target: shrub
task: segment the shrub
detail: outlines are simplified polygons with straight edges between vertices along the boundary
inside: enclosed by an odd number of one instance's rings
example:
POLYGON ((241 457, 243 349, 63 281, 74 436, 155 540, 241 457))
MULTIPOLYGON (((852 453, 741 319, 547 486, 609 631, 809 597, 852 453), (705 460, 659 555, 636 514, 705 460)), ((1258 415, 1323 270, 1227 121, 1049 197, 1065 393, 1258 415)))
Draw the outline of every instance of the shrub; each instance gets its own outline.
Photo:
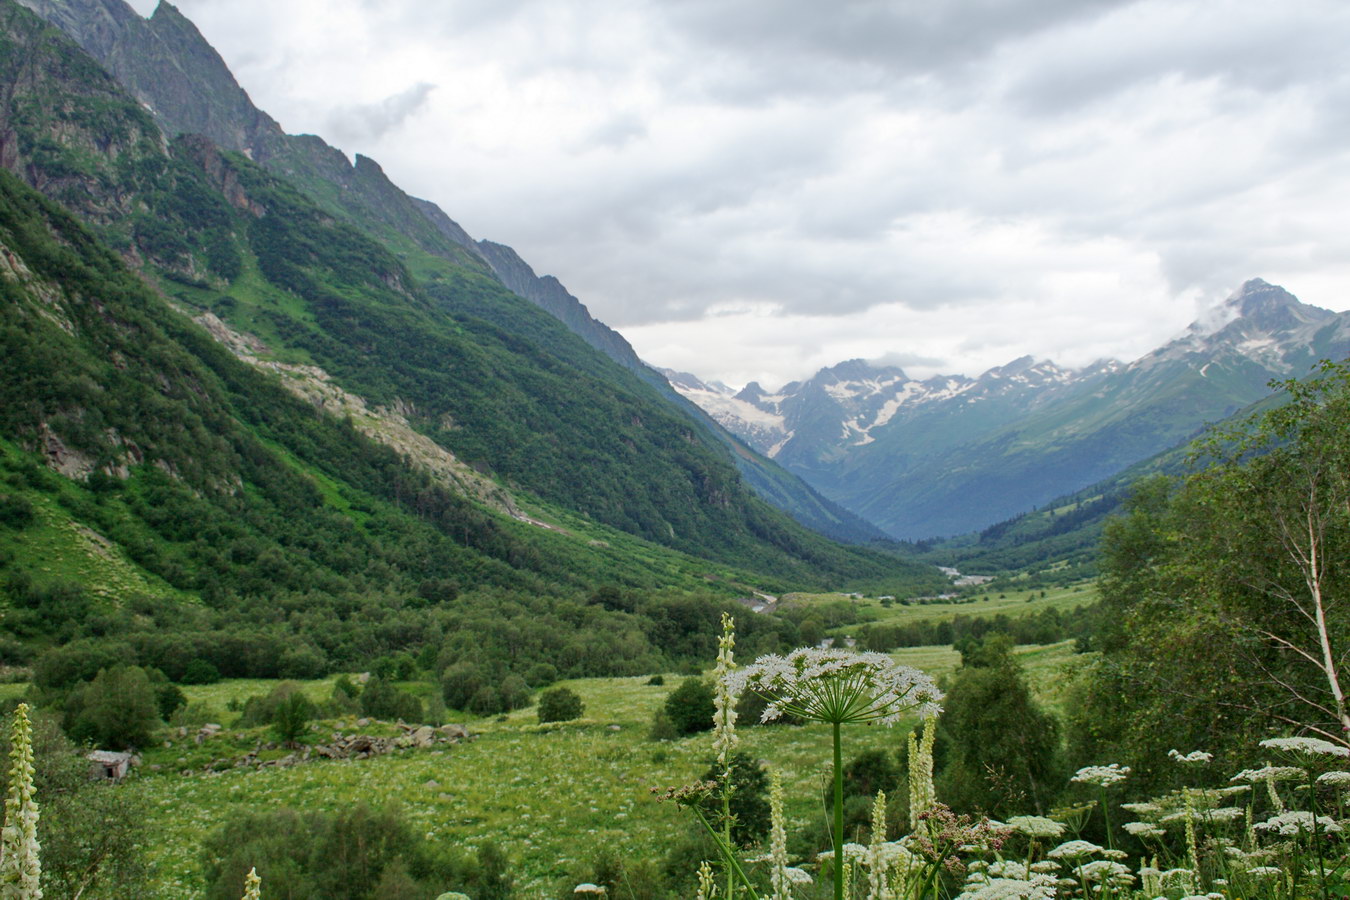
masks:
POLYGON ((361 693, 360 704, 362 714, 368 717, 387 720, 401 719, 407 722, 416 722, 422 718, 422 704, 418 698, 397 688, 393 684, 373 675, 361 693))
POLYGON ((684 736, 709 730, 713 727, 714 705, 714 692, 709 684, 698 678, 688 678, 667 697, 664 707, 665 712, 678 734, 684 736))
POLYGON ((273 732, 279 741, 289 745, 296 744, 304 734, 316 712, 316 708, 303 693, 297 690, 284 699, 273 711, 271 722, 273 732))
POLYGON ((559 687, 544 692, 540 697, 537 714, 539 723, 570 721, 580 718, 584 711, 584 705, 581 699, 576 693, 565 687, 559 687))
POLYGON ((221 674, 216 666, 208 660, 194 657, 187 665, 180 680, 182 684, 199 685, 215 684, 221 680, 221 674))

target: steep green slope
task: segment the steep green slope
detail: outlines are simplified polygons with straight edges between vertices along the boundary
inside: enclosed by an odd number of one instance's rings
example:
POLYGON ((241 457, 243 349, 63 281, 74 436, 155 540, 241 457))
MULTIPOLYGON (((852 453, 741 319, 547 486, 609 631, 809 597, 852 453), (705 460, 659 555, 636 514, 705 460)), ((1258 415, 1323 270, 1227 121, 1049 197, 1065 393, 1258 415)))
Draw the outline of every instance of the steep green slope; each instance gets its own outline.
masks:
POLYGON ((241 330, 261 338, 275 357, 322 366, 340 386, 373 404, 399 409, 421 430, 471 464, 542 497, 634 534, 709 558, 809 578, 837 578, 890 569, 895 563, 879 555, 846 551, 814 536, 770 509, 747 492, 722 448, 646 386, 576 339, 557 322, 514 296, 492 278, 443 259, 422 257, 426 290, 395 256, 240 155, 220 154, 203 138, 179 138, 167 151, 146 136, 154 126, 137 104, 75 62, 83 56, 52 29, 33 29, 34 18, 11 5, 8 16, 14 89, 9 127, 18 135, 18 163, 33 184, 55 185, 52 173, 74 173, 83 180, 84 214, 111 205, 105 198, 124 198, 137 210, 130 217, 102 216, 106 231, 175 282, 168 288, 187 304, 210 309, 241 330), (98 152, 112 128, 136 136, 98 152), (45 158, 23 151, 51 145, 45 158), (97 99, 76 104, 67 98, 92 94, 97 99))
MULTIPOLYGON (((681 550, 770 575, 818 584, 879 575, 926 578, 919 568, 879 554, 842 549, 800 528, 748 494, 718 446, 654 393, 490 277, 437 257, 418 256, 419 280, 396 257, 241 156, 220 153, 203 138, 183 138, 165 147, 148 115, 55 30, 9 3, 0 14, 0 73, 9 95, 2 131, 11 135, 9 162, 31 182, 67 199, 130 259, 159 274, 163 288, 196 314, 209 309, 236 327, 234 338, 251 344, 256 363, 295 372, 295 364, 318 364, 337 387, 389 415, 398 415, 475 467, 559 507, 681 550)), ((467 543, 481 531, 492 543, 494 527, 461 527, 467 543)), ((451 495, 457 516, 471 518, 472 503, 451 495)), ((60 369, 58 352, 29 367, 60 369)), ((211 343, 198 333, 191 356, 211 343)), ((610 579, 621 561, 601 564, 610 579)), ((558 575, 563 583, 595 581, 558 575)))
POLYGON ((286 135, 277 123, 254 106, 221 59, 187 18, 170 4, 161 2, 149 18, 142 18, 120 0, 22 0, 25 4, 70 35, 146 105, 167 135, 204 134, 222 149, 242 151, 273 174, 280 175, 329 215, 352 226, 399 255, 415 271, 441 269, 440 261, 452 261, 460 279, 498 280, 563 323, 570 331, 649 385, 686 415, 702 439, 712 438, 727 448, 715 452, 735 466, 753 492, 809 527, 838 540, 864 543, 884 536, 880 530, 828 500, 781 467, 748 450, 677 395, 639 359, 623 337, 593 318, 582 304, 552 276, 539 277, 508 247, 488 241, 476 241, 434 204, 409 196, 391 182, 373 160, 358 154, 353 162, 315 135, 286 135))

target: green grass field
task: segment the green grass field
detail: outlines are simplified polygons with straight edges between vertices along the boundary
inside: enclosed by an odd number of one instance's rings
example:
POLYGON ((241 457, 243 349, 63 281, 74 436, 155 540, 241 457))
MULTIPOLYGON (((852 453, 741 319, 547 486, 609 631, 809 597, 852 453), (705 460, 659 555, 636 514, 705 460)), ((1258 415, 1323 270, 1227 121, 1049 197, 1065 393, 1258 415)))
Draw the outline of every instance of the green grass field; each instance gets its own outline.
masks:
MULTIPOLYGON (((1039 613, 1047 607, 1065 610, 1097 602, 1098 597, 1094 581, 1072 585, 1024 591, 993 591, 956 599, 903 602, 896 600, 887 602, 868 597, 855 599, 843 593, 820 594, 793 593, 779 599, 782 604, 840 602, 852 604, 861 622, 893 623, 948 620, 956 616, 991 616, 1002 614, 1012 617, 1039 613)), ((848 632, 852 625, 838 630, 848 632)))
MULTIPOLYGON (((229 702, 268 692, 276 682, 236 681, 185 689, 191 700, 222 711, 227 733, 198 747, 191 739, 147 752, 141 774, 126 786, 147 800, 154 885, 149 897, 179 900, 200 893, 199 840, 237 809, 284 806, 333 811, 351 803, 397 804, 428 839, 471 849, 496 841, 516 864, 519 897, 553 897, 559 881, 574 865, 607 847, 630 856, 658 858, 688 831, 692 821, 678 809, 654 799, 650 790, 683 784, 702 776, 711 761, 709 734, 659 743, 646 739, 652 715, 681 680, 668 674, 665 686, 648 686, 646 677, 577 680, 563 683, 581 695, 586 710, 581 722, 539 729, 533 707, 503 717, 470 721, 477 738, 465 743, 399 751, 373 760, 323 760, 287 768, 181 775, 175 761, 184 752, 197 764, 216 753, 223 759, 240 755, 268 736, 259 728, 234 738, 229 702)), ((784 773, 793 828, 823 814, 820 801, 831 741, 826 726, 741 728, 742 748, 784 773)), ((1043 647, 1021 647, 1017 651, 1042 701, 1055 705, 1066 671, 1078 662, 1069 642, 1043 647)), ((900 750, 905 730, 855 726, 844 733, 847 759, 866 749, 900 750)), ((895 658, 940 677, 956 669, 960 656, 948 647, 902 650, 895 658)), ((333 678, 304 683, 305 693, 317 701, 331 695, 333 678)), ((358 730, 351 718, 324 723, 324 736, 334 727, 348 733, 358 730)), ((392 727, 373 725, 359 731, 388 734, 392 727)))

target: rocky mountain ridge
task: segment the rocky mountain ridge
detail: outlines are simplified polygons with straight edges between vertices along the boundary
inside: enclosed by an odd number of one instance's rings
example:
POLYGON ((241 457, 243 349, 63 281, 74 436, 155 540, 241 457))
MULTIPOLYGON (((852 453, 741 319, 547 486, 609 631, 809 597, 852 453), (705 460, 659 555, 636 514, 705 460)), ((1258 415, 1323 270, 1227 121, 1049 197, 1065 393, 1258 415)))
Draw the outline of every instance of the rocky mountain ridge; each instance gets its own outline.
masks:
POLYGON ((1306 375, 1319 358, 1344 358, 1350 351, 1350 317, 1305 304, 1284 289, 1254 278, 1175 340, 1128 364, 1106 359, 1076 371, 1027 356, 973 378, 959 375, 912 379, 901 370, 852 359, 770 393, 754 382, 739 391, 706 383, 689 374, 669 373, 673 385, 735 434, 797 474, 828 497, 905 539, 976 530, 1109 476, 1188 437, 1203 426, 1265 396, 1269 380, 1306 375))

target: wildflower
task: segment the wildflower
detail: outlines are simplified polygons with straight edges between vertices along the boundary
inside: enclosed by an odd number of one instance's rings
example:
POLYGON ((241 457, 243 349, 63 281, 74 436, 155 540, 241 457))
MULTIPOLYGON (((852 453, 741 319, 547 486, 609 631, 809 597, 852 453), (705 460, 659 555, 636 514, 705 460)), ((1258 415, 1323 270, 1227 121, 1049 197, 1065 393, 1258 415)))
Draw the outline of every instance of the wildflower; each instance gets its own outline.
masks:
POLYGON ((911 829, 916 828, 919 815, 932 807, 936 801, 933 779, 933 752, 936 734, 936 717, 931 717, 924 722, 921 738, 916 739, 912 731, 908 737, 908 768, 909 812, 911 829))
POLYGON ((602 896, 607 893, 607 889, 603 886, 598 885, 591 883, 581 883, 576 886, 573 891, 573 895, 597 895, 602 896))
POLYGON ((866 862, 868 867, 869 900, 891 900, 893 895, 889 888, 884 854, 881 846, 885 843, 886 821, 885 814, 886 804, 885 791, 879 791, 874 801, 872 813, 872 834, 866 862))
POLYGON ((1270 749, 1278 750, 1290 753, 1313 756, 1320 755, 1327 756, 1350 757, 1350 748, 1342 745, 1337 745, 1321 739, 1308 737, 1291 737, 1287 738, 1274 738, 1262 740, 1258 746, 1270 749))
MULTIPOLYGON (((853 842, 843 843, 843 857, 846 863, 864 861, 867 856, 868 848, 853 842)), ((836 855, 833 850, 819 852, 816 857, 817 861, 832 861, 836 855)))
MULTIPOLYGON (((834 789, 832 838, 835 856, 842 858, 843 818, 843 777, 840 726, 846 723, 875 722, 893 725, 904 712, 917 707, 922 717, 939 714, 942 695, 930 677, 916 669, 894 663, 889 657, 879 653, 857 653, 849 650, 800 648, 784 657, 772 654, 762 657, 750 666, 731 671, 723 677, 732 701, 748 689, 768 700, 762 721, 769 722, 785 714, 833 725, 834 789)), ((847 866, 834 867, 834 900, 842 900, 847 866)))
POLYGON ((1153 838, 1165 836, 1165 830, 1151 823, 1137 822, 1124 823, 1124 828, 1126 832, 1133 836, 1143 838, 1153 838))
POLYGON ((1177 749, 1171 749, 1167 755, 1178 763, 1198 765, 1210 762, 1213 758, 1213 754, 1205 751, 1197 750, 1187 754, 1181 754, 1177 749))
POLYGON ((783 791, 781 776, 777 770, 771 773, 770 784, 770 812, 771 822, 770 845, 770 859, 772 866, 770 873, 773 900, 789 900, 791 891, 789 877, 787 873, 788 864, 783 791))
POLYGON ((1073 782, 1093 784, 1103 787, 1107 787, 1124 780, 1129 774, 1131 770, 1128 766, 1121 766, 1115 763, 1104 766, 1089 766, 1080 768, 1070 780, 1073 782))
POLYGON ((998 878, 974 884, 967 885, 966 890, 957 896, 956 900, 1052 900, 1056 895, 1056 887, 1055 880, 1037 876, 1030 880, 998 878))
POLYGON ((1010 819, 1007 825, 1017 832, 1034 838, 1053 837, 1058 837, 1063 834, 1065 828, 1064 824, 1042 816, 1015 816, 1010 819))
POLYGON ((1133 883, 1134 877, 1127 867, 1118 862, 1107 860, 1096 860, 1082 865, 1078 870, 1079 875, 1084 881, 1119 886, 1127 886, 1133 883))
POLYGON ((1303 768, 1284 766, 1266 766, 1261 768, 1244 770, 1231 777, 1230 781, 1243 781, 1255 784, 1261 781, 1278 781, 1301 780, 1305 779, 1307 774, 1303 768))
POLYGON ((33 780, 34 776, 31 727, 26 703, 21 703, 15 708, 11 736, 11 764, 8 793, 5 802, 5 820, 0 835, 0 898, 7 900, 41 900, 43 895, 40 885, 41 870, 37 832, 39 808, 34 796, 33 780))
POLYGON ((732 671, 725 678, 733 698, 748 689, 766 698, 769 702, 762 716, 762 722, 769 722, 787 713, 809 720, 836 724, 874 721, 892 725, 908 710, 918 707, 920 715, 926 717, 939 713, 942 695, 930 677, 914 668, 897 664, 886 655, 878 653, 861 653, 840 649, 799 648, 785 657, 771 654, 760 658, 752 665, 732 671))
POLYGON ((245 891, 243 900, 261 900, 261 880, 256 871, 256 867, 252 867, 246 876, 245 881, 245 891))
POLYGON ((1075 859, 1102 852, 1104 848, 1091 842, 1079 839, 1075 839, 1061 844, 1046 853, 1048 857, 1058 859, 1075 859))
POLYGON ((1247 875, 1261 878, 1280 876, 1282 871, 1279 867, 1265 866, 1249 868, 1246 872, 1247 875))
POLYGON ((720 766, 726 770, 729 753, 740 743, 735 731, 735 724, 737 716, 735 701, 728 686, 728 676, 735 668, 733 653, 735 639, 734 630, 734 619, 726 613, 722 613, 722 632, 718 644, 719 648, 715 673, 714 718, 714 735, 713 746, 720 766))
POLYGON ((791 884, 803 885, 812 883, 813 879, 811 875, 803 869, 789 866, 784 869, 784 873, 791 884))
POLYGON ((714 893, 714 882, 713 873, 707 861, 705 860, 700 863, 698 872, 699 886, 695 900, 712 900, 714 893))
POLYGON ((1222 822, 1231 822, 1243 817, 1245 814, 1245 809, 1236 807, 1223 807, 1208 811, 1205 815, 1205 818, 1211 821, 1222 822))
MULTIPOLYGON (((1314 830, 1313 814, 1306 811, 1286 811, 1254 825, 1255 829, 1285 836, 1295 835, 1301 832, 1310 832, 1314 830)), ((1322 832, 1333 833, 1340 832, 1342 827, 1328 816, 1317 816, 1316 825, 1322 832)))

